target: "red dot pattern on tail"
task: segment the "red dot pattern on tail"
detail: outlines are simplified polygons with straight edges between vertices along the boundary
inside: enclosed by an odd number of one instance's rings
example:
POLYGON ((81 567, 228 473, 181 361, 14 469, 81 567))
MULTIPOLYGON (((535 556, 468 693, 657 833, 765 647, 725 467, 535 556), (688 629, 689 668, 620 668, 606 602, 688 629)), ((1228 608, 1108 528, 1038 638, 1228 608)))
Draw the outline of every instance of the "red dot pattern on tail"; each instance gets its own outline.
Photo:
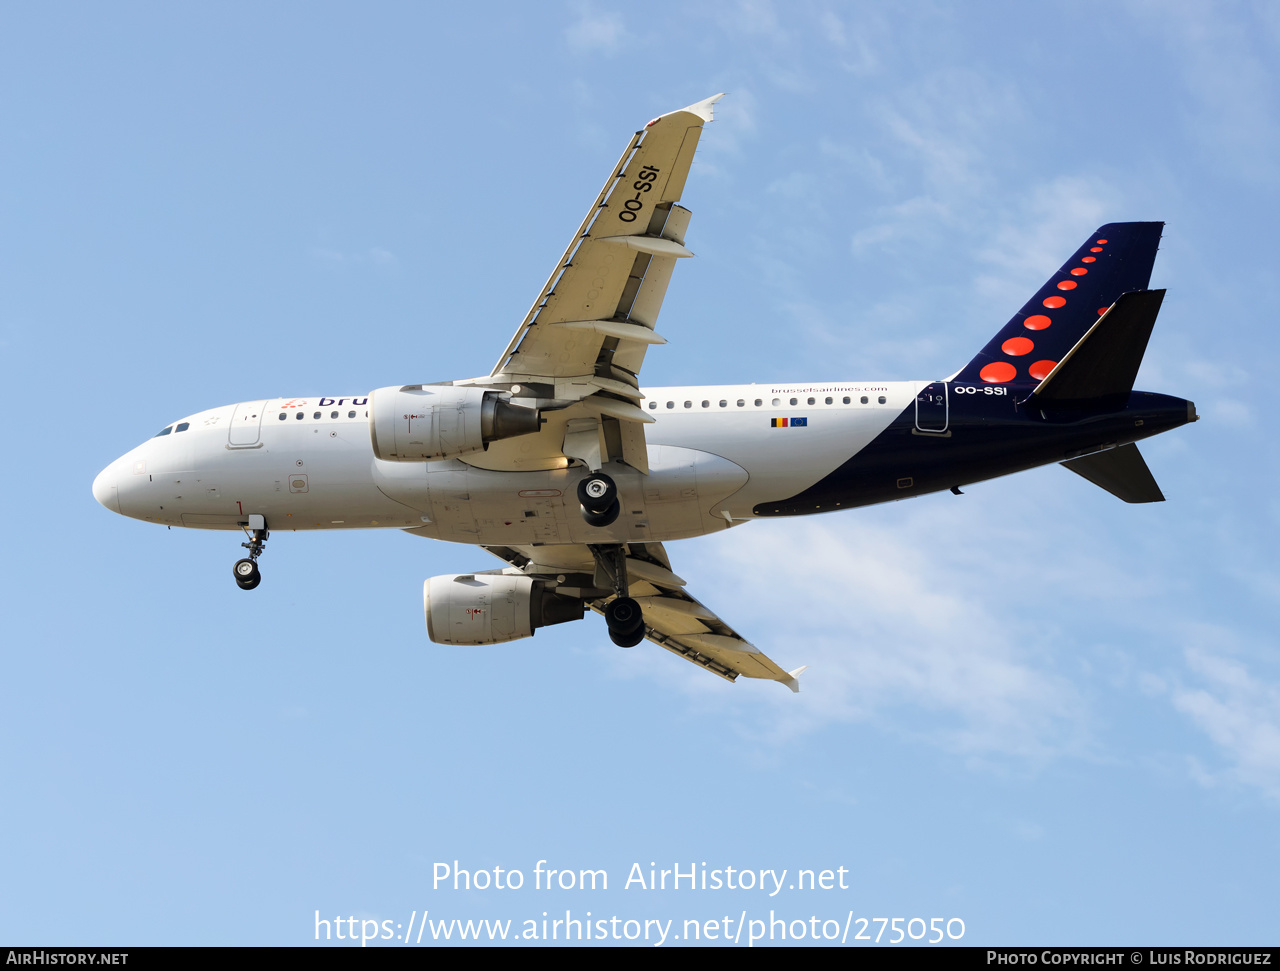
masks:
POLYGON ((1002 343, 1002 348, 1003 352, 1011 356, 1023 356, 1029 354, 1034 348, 1034 342, 1025 337, 1020 336, 1009 339, 1002 343))
MULTIPOLYGON (((999 361, 986 364, 979 373, 980 378, 986 383, 1003 384, 1013 380, 1017 375, 1017 368, 1009 362, 999 361)), ((1031 353, 1036 345, 1030 338, 1017 336, 1005 340, 1000 348, 1009 357, 1022 357, 1031 353)), ((1044 380, 1058 362, 1046 359, 1034 362, 1028 369, 1028 375, 1035 380, 1044 380)), ((1024 319, 1023 326, 1030 331, 1040 331, 1051 327, 1052 319, 1044 314, 1035 314, 1024 319)), ((1063 307, 1067 302, 1064 297, 1055 295, 1044 299, 1042 303, 1046 308, 1055 309, 1063 307)), ((1057 290, 1070 291, 1078 287, 1078 280, 1068 279, 1057 283, 1057 290)), ((1069 272, 1070 276, 1079 278, 1088 275, 1089 269, 1085 267, 1074 267, 1069 272)), ((1091 253, 1101 252, 1108 239, 1096 239, 1096 245, 1089 248, 1091 253)), ((1095 263, 1098 259, 1093 256, 1083 256, 1080 262, 1095 263)), ((1105 314, 1109 307, 1102 307, 1097 310, 1099 316, 1105 314)))
POLYGON ((996 384, 1006 383, 1016 378, 1016 369, 1013 365, 1006 362, 993 362, 983 367, 979 375, 984 382, 996 384))

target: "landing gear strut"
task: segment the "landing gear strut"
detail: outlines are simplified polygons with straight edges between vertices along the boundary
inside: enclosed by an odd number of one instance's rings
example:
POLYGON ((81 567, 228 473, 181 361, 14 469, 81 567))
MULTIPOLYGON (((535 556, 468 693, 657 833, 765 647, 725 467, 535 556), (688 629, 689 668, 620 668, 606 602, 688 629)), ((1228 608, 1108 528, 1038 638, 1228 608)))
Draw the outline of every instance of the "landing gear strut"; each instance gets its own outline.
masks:
POLYGON ((591 526, 602 527, 610 525, 618 518, 620 507, 616 486, 612 478, 601 472, 593 472, 578 483, 577 492, 584 520, 591 526))
MULTIPOLYGON (((597 574, 603 573, 616 595, 606 606, 604 612, 610 638, 617 646, 628 648, 635 646, 644 639, 645 627, 642 611, 637 601, 629 597, 625 546, 618 544, 603 545, 588 545, 597 563, 597 574)), ((579 494, 583 491, 580 485, 579 494)), ((617 504, 616 496, 613 501, 617 504)))
POLYGON ((251 528, 249 524, 241 525, 250 541, 241 545, 249 551, 248 556, 237 561, 232 568, 237 585, 242 589, 251 590, 257 587, 261 581, 261 576, 256 560, 262 553, 269 534, 261 517, 254 517, 250 521, 251 525, 255 519, 263 525, 251 528))

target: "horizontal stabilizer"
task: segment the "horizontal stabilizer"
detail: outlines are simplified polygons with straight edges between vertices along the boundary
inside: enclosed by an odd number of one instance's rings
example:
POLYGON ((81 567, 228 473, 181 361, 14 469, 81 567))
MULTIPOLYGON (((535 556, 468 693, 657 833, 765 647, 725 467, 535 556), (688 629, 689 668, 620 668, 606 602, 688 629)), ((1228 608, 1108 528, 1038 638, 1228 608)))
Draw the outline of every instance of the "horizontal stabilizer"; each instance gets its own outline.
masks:
POLYGON ((1101 399, 1126 397, 1131 391, 1165 293, 1162 289, 1124 293, 1048 374, 1034 390, 1032 400, 1039 404, 1091 401, 1101 399))
POLYGON ((1126 444, 1116 448, 1090 454, 1061 463, 1065 467, 1128 503, 1165 502, 1165 498, 1136 445, 1126 444))

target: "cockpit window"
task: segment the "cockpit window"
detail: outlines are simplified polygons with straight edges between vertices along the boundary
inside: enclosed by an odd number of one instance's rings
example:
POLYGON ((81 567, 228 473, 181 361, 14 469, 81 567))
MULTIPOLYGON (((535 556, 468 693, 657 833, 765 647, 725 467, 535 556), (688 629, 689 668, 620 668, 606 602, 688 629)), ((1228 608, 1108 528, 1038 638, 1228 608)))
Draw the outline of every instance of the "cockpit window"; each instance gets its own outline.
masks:
POLYGON ((175 426, 175 433, 181 432, 185 432, 190 427, 188 422, 182 422, 175 426))
POLYGON ((168 426, 152 437, 161 437, 170 434, 173 430, 173 426, 168 426))

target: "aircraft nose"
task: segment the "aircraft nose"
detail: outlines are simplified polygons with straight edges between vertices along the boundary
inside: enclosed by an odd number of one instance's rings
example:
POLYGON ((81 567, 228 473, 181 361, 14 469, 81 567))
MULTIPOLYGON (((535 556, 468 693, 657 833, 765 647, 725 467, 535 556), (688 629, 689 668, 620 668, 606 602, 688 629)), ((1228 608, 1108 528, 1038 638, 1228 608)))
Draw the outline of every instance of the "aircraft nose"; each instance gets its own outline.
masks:
POLYGON ((116 469, 114 462, 96 476, 92 488, 94 497, 99 503, 109 510, 118 514, 121 514, 118 491, 116 469))

